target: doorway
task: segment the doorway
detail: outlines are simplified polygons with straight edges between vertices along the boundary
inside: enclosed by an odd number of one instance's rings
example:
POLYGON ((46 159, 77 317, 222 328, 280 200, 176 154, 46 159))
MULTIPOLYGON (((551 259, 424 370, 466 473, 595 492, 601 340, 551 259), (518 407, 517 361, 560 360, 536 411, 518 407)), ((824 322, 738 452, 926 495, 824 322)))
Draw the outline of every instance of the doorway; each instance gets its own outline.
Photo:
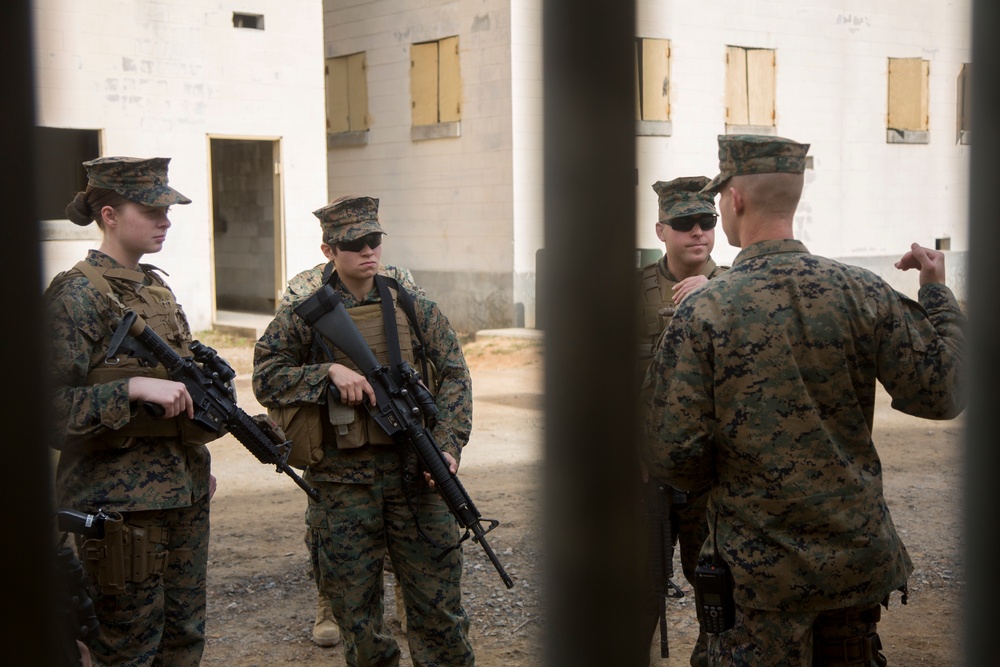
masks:
POLYGON ((216 317, 223 311, 256 314, 273 315, 281 287, 276 277, 283 276, 283 234, 281 193, 280 142, 275 139, 210 138, 209 155, 211 167, 213 250, 216 317))

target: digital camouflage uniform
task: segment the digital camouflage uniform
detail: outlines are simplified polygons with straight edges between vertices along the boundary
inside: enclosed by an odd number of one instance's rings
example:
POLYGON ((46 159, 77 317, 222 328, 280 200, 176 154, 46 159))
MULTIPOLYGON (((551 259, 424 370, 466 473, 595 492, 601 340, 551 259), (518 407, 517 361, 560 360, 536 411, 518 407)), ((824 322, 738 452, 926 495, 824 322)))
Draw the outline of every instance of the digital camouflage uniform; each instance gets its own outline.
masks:
MULTIPOLYGON (((409 447, 393 444, 369 444, 353 449, 338 449, 336 434, 325 423, 323 459, 306 470, 305 477, 323 497, 318 503, 310 500, 305 521, 312 532, 311 555, 320 592, 328 597, 345 642, 345 658, 348 665, 397 665, 401 652, 383 620, 383 575, 385 556, 389 555, 406 603, 408 649, 415 665, 473 665, 475 656, 468 638, 469 621, 461 603, 462 550, 458 548, 439 561, 440 548, 419 537, 414 511, 421 529, 441 546, 457 543, 458 525, 440 496, 425 485, 409 447)), ((313 330, 292 310, 311 294, 317 269, 311 269, 292 279, 276 315, 255 347, 253 386, 259 402, 268 407, 327 402, 330 361, 315 342, 313 330)), ((471 433, 472 404, 471 378, 456 334, 436 304, 419 293, 414 295, 417 322, 439 382, 435 400, 440 415, 432 433, 442 449, 458 459, 471 433)), ((361 198, 325 207, 317 212, 329 242, 348 241, 382 229, 377 222, 377 199, 361 198)), ((348 310, 381 302, 375 289, 359 301, 333 275, 332 283, 348 310)), ((336 356, 335 360, 343 364, 346 357, 336 356)))
MULTIPOLYGON (((680 282, 668 270, 668 256, 642 267, 640 288, 641 314, 639 326, 642 337, 640 343, 640 377, 645 378, 653 353, 676 310, 673 287, 680 282)), ((708 535, 708 529, 705 517, 707 494, 704 490, 680 495, 686 497, 684 501, 671 504, 671 524, 676 527, 684 577, 693 585, 694 573, 701 547, 708 535)), ((695 215, 717 215, 713 196, 699 192, 710 180, 705 177, 681 177, 668 182, 657 181, 652 187, 658 197, 658 207, 663 220, 695 215)), ((651 642, 656 630, 659 613, 659 597, 650 586, 643 615, 643 638, 647 644, 651 642)), ((707 638, 700 631, 689 662, 694 667, 705 667, 707 663, 707 638)), ((728 267, 720 267, 709 257, 700 274, 710 280, 722 274, 728 267)), ((648 385, 644 385, 644 393, 648 393, 648 385)))
MULTIPOLYGON (((92 249, 85 260, 109 283, 115 295, 111 299, 77 268, 57 276, 45 294, 51 333, 50 376, 55 389, 53 402, 57 443, 61 450, 55 480, 56 507, 91 513, 101 510, 121 513, 126 525, 142 526, 152 545, 150 555, 164 570, 140 582, 126 582, 124 594, 104 595, 90 575, 89 590, 102 631, 88 646, 95 665, 198 665, 204 648, 205 586, 209 532, 208 497, 210 458, 207 448, 181 435, 177 419, 154 424, 143 409, 128 400, 127 376, 101 382, 117 373, 104 362, 110 339, 122 316, 120 302, 132 300, 173 349, 186 355, 191 336, 184 313, 165 284, 148 264, 130 270, 104 254, 92 249), (159 435, 143 435, 145 426, 158 430, 159 435)), ((189 202, 166 185, 166 159, 141 160, 104 158, 87 164, 91 184, 115 190, 137 202, 155 206, 189 202)), ((209 439, 188 422, 182 427, 201 443, 209 439)), ((136 374, 153 375, 152 369, 135 369, 136 374)))
MULTIPOLYGON (((813 620, 827 610, 849 610, 849 621, 874 634, 874 618, 856 618, 859 610, 877 610, 880 601, 905 584, 913 566, 891 519, 882 488, 882 467, 872 439, 876 381, 883 383, 896 409, 923 418, 944 419, 958 415, 965 402, 958 389, 963 364, 964 318, 951 291, 943 285, 925 285, 919 289, 919 304, 900 294, 872 272, 810 254, 799 240, 764 240, 741 250, 731 269, 681 304, 654 361, 653 419, 660 429, 645 455, 651 470, 683 490, 711 485, 708 512, 712 543, 732 570, 738 610, 736 627, 709 640, 712 665, 812 665, 813 620)), ((802 172, 806 146, 720 137, 721 176, 743 173, 802 172), (738 171, 744 163, 759 171, 738 171)), ((885 664, 875 655, 866 660, 826 664, 885 664)), ((713 181, 718 188, 729 176, 713 181)))
MULTIPOLYGON (((278 309, 286 305, 292 308, 301 302, 303 295, 310 295, 322 285, 324 271, 328 265, 324 263, 316 266, 312 269, 301 272, 291 279, 282 296, 278 309)), ((426 295, 424 291, 416 284, 411 272, 407 268, 391 265, 380 265, 379 274, 392 279, 412 294, 426 295)), ((322 646, 333 646, 340 642, 339 627, 334 631, 331 627, 326 633, 334 632, 336 634, 317 637, 315 628, 313 641, 322 646)), ((395 598, 397 617, 401 625, 405 628, 405 611, 401 594, 396 594, 395 598)), ((307 525, 304 539, 307 549, 312 553, 312 529, 307 525)), ((330 623, 329 611, 317 610, 317 622, 330 623)), ((330 602, 320 594, 318 604, 327 607, 330 602)), ((391 560, 386 558, 386 571, 393 572, 391 560)))

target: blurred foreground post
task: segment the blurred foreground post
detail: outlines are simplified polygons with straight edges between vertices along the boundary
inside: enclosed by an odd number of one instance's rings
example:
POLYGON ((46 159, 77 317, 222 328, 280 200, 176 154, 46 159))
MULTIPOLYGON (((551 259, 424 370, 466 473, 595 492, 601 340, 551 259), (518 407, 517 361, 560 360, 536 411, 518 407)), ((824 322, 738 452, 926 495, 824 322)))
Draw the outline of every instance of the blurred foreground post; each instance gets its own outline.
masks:
POLYGON ((997 407, 1000 403, 1000 311, 997 307, 997 286, 1000 282, 996 266, 1000 251, 1000 203, 995 195, 1000 179, 1000 81, 1000 46, 995 33, 1000 23, 1000 5, 994 0, 973 0, 973 121, 970 178, 970 213, 968 307, 972 330, 970 340, 971 378, 966 455, 965 537, 966 541, 964 629, 965 663, 971 667, 992 667, 997 664, 996 620, 1000 586, 1000 533, 997 529, 996 514, 1000 506, 1000 448, 998 441, 997 407))
POLYGON ((539 320, 545 322, 545 441, 546 665, 604 666, 629 664, 628 651, 636 651, 637 570, 633 563, 639 514, 635 449, 639 415, 635 377, 637 343, 635 289, 636 252, 635 223, 635 6, 633 0, 597 0, 583 4, 573 0, 544 0, 543 11, 545 198, 545 278, 541 300, 548 308, 539 320))

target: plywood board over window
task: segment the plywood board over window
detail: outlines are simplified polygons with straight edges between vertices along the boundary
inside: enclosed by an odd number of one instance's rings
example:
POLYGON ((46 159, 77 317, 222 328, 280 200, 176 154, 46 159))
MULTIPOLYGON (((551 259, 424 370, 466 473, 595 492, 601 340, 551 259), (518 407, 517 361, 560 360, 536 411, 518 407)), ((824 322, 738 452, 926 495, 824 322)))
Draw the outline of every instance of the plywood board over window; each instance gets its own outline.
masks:
POLYGON ((928 99, 929 61, 918 58, 890 58, 888 65, 888 104, 887 125, 889 129, 908 131, 927 131, 929 126, 928 99))
POLYGON ((730 125, 749 125, 749 114, 747 84, 747 67, 746 48, 734 46, 727 46, 726 105, 726 122, 730 125))
POLYGON ((433 42, 415 44, 411 45, 411 77, 412 121, 413 125, 425 125, 438 123, 438 42, 433 42))
POLYGON ((327 127, 329 133, 359 132, 369 129, 368 100, 366 72, 366 53, 358 53, 347 56, 327 58, 326 65, 327 127))
POLYGON ((770 49, 748 49, 746 55, 748 100, 747 106, 750 125, 775 126, 775 51, 770 49))
POLYGON ((457 35, 432 42, 420 43, 411 45, 411 73, 412 125, 419 126, 458 122, 461 118, 461 88, 459 43, 457 35))
POLYGON ((972 118, 971 113, 972 109, 971 86, 972 80, 971 63, 966 63, 961 66, 957 80, 957 129, 957 139, 958 143, 968 144, 970 135, 972 118))
POLYGON ((726 124, 730 130, 754 132, 772 131, 776 124, 775 94, 776 90, 776 52, 772 49, 731 46, 726 46, 726 124))
POLYGON ((669 84, 670 40, 641 38, 637 42, 637 74, 639 102, 638 109, 638 120, 649 121, 666 121, 670 119, 669 84))
POLYGON ((461 119, 461 96, 459 51, 458 36, 441 39, 439 45, 439 94, 438 98, 439 112, 439 122, 453 122, 461 119))

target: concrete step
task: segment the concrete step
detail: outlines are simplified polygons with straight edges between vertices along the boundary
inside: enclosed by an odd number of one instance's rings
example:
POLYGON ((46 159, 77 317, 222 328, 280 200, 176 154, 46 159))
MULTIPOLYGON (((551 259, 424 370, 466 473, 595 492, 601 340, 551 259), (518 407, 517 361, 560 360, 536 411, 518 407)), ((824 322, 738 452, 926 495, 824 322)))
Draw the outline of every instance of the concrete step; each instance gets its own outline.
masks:
POLYGON ((228 311, 218 310, 213 323, 213 331, 257 340, 264 332, 267 326, 273 318, 273 314, 254 313, 237 311, 228 311))

